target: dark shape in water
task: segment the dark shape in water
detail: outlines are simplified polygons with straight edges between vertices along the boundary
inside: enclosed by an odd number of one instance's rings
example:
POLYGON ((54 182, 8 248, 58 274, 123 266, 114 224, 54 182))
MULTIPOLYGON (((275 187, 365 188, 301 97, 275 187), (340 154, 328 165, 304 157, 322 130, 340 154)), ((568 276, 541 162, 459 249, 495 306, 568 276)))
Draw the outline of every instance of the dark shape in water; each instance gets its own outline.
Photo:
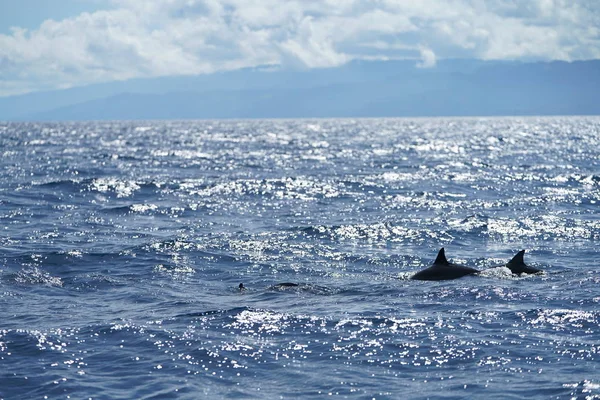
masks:
MULTIPOLYGON (((305 292, 320 295, 329 295, 334 293, 334 291, 328 287, 306 283, 301 283, 283 282, 270 286, 265 289, 267 291, 282 291, 301 292, 305 292)), ((243 283, 240 283, 238 287, 240 292, 245 292, 247 289, 243 283)))
POLYGON ((510 269, 513 274, 519 274, 523 273, 528 274, 532 274, 542 272, 541 270, 531 267, 525 264, 524 260, 524 256, 525 250, 521 250, 506 264, 504 266, 509 269, 510 269))
POLYGON ((420 271, 410 278, 414 280, 447 280, 456 279, 465 276, 479 273, 481 271, 472 268, 451 263, 446 259, 444 248, 441 248, 434 263, 429 267, 420 271))
MULTIPOLYGON (((267 290, 284 290, 285 288, 294 287, 298 287, 301 285, 296 283, 284 282, 285 283, 281 283, 273 285, 267 288, 267 290)), ((239 291, 243 292, 247 289, 243 283, 240 283, 238 286, 239 291)))
POLYGON ((286 282, 282 283, 281 283, 273 285, 268 288, 268 290, 285 290, 286 288, 295 287, 299 287, 300 285, 296 283, 286 282))
POLYGON ((299 283, 283 282, 285 283, 280 283, 270 286, 265 290, 272 291, 286 291, 298 293, 300 292, 313 294, 318 295, 330 295, 334 293, 330 288, 323 286, 307 283, 299 283))

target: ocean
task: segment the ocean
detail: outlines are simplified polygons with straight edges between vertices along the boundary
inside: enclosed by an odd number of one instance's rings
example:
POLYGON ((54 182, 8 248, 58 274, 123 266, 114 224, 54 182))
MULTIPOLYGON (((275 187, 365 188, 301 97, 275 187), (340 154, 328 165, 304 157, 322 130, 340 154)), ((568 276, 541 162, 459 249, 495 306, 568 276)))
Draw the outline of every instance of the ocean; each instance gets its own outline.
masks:
POLYGON ((90 122, 72 123, 0 123, 0 399, 304 399, 323 398, 378 399, 539 398, 600 399, 600 117, 508 117, 504 118, 452 118, 90 122), (481 274, 448 281, 414 281, 409 277, 431 264, 442 246, 450 261, 483 270, 481 274), (514 276, 503 265, 523 248, 527 264, 544 271, 540 275, 514 276), (299 286, 272 286, 289 281, 299 286))

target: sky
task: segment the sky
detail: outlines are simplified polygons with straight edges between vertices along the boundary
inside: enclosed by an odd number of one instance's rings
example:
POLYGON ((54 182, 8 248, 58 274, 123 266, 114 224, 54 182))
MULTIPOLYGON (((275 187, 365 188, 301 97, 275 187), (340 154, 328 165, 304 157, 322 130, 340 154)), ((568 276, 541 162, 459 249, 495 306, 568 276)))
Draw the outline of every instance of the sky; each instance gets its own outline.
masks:
POLYGON ((144 77, 203 74, 265 65, 297 69, 336 67, 352 60, 414 59, 418 68, 434 68, 439 59, 452 58, 535 61, 600 59, 600 1, 596 0, 0 0, 0 96, 4 96, 144 77))

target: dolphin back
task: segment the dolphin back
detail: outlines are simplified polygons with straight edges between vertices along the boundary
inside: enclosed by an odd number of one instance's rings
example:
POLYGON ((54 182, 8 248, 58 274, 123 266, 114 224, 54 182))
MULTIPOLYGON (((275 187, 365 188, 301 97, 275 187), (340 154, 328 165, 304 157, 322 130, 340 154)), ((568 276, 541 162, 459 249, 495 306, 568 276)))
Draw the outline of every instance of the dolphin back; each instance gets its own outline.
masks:
POLYGON ((479 273, 481 271, 465 266, 457 265, 449 262, 446 257, 444 248, 441 248, 439 251, 435 261, 431 266, 414 274, 410 279, 415 280, 447 280, 456 279, 468 275, 479 273))
POLYGON ((531 267, 525 264, 524 259, 525 250, 520 250, 505 266, 510 269, 513 274, 519 274, 523 273, 530 274, 541 272, 541 270, 531 267))

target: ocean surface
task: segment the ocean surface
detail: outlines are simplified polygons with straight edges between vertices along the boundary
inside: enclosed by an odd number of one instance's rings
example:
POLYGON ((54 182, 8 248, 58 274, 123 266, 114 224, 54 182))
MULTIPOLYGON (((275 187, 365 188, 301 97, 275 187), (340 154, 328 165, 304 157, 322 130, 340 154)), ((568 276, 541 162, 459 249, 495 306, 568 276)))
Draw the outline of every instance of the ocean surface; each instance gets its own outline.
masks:
POLYGON ((0 399, 276 399, 523 398, 600 399, 600 117, 269 120, 51 123, 0 123, 0 399), (414 273, 430 265, 443 246, 450 261, 485 270, 482 274, 449 281, 423 282, 409 279, 414 273), (545 271, 539 275, 513 276, 503 265, 523 248, 527 264, 545 271), (295 282, 300 286, 272 288, 280 282, 295 282))

